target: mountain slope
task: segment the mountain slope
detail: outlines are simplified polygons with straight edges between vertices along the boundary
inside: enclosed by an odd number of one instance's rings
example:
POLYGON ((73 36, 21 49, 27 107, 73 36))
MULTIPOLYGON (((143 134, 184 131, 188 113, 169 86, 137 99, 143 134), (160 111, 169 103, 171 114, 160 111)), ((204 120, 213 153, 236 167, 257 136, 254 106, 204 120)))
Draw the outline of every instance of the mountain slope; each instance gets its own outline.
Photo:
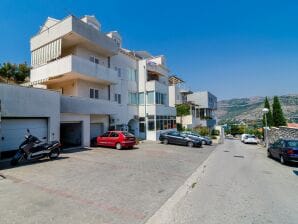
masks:
MULTIPOLYGON (((264 105, 264 101, 265 97, 251 97, 249 98, 244 98, 227 100, 223 100, 218 102, 218 109, 216 113, 217 117, 221 122, 221 123, 227 120, 248 121, 254 121, 258 120, 262 118, 262 110, 264 105)), ((298 119, 298 94, 293 94, 289 95, 279 96, 280 101, 286 118, 291 119, 295 118, 298 119)), ((269 98, 270 103, 272 106, 272 98, 269 98)))

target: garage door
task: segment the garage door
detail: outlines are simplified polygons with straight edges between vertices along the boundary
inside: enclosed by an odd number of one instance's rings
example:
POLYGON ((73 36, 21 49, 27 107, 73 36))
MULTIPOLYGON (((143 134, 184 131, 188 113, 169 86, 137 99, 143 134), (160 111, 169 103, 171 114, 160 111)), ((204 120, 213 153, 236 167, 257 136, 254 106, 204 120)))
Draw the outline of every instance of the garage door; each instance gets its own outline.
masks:
POLYGON ((66 123, 61 123, 60 126, 60 139, 62 146, 62 148, 66 148, 77 147, 82 146, 82 123, 80 122, 68 122, 66 123))
POLYGON ((41 139, 48 136, 47 120, 46 118, 42 118, 34 119, 36 118, 16 119, 11 119, 3 118, 1 122, 0 143, 0 149, 2 152, 5 151, 16 150, 20 144, 24 139, 24 135, 26 134, 26 128, 30 129, 31 134, 41 139))
POLYGON ((93 138, 98 136, 102 134, 103 134, 104 130, 104 124, 102 123, 91 123, 90 126, 90 139, 94 139, 93 138))

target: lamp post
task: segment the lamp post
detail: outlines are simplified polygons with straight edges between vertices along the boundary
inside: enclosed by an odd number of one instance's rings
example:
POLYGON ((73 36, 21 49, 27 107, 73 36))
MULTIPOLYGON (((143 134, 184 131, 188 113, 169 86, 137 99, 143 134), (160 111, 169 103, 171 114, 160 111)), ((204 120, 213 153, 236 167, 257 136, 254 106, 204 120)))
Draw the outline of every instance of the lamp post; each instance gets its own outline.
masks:
POLYGON ((267 149, 268 147, 268 131, 267 118, 267 114, 269 111, 269 109, 267 108, 263 108, 262 111, 264 115, 265 121, 265 125, 264 129, 265 135, 265 143, 267 149))

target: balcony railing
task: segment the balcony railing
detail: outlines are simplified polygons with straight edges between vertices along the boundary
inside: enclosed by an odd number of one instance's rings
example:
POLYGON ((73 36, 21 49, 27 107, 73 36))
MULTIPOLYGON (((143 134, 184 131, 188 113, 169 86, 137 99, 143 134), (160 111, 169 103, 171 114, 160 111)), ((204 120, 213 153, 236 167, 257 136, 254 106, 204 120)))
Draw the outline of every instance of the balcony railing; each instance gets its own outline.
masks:
POLYGON ((70 55, 54 61, 31 70, 30 81, 33 82, 45 83, 51 80, 57 79, 58 82, 62 78, 71 78, 72 75, 74 78, 87 79, 92 79, 95 81, 100 81, 113 84, 117 83, 117 73, 115 70, 111 69, 99 64, 94 63, 86 59, 79 57, 75 55, 70 55))
POLYGON ((89 114, 118 114, 121 109, 121 105, 115 102, 109 101, 108 100, 94 99, 80 97, 74 96, 66 96, 62 95, 61 98, 61 112, 64 113, 68 113, 89 114))

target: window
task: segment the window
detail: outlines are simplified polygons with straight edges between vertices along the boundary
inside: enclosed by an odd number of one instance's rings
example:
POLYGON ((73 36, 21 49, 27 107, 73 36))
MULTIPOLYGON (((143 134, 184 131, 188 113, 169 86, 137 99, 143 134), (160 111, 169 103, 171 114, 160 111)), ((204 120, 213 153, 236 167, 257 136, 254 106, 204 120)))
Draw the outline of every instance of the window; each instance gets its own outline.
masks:
POLYGON ((90 92, 90 98, 97 99, 99 99, 99 90, 97 89, 92 89, 91 87, 90 92))
POLYGON ((121 94, 115 94, 115 101, 119 103, 120 105, 121 103, 121 94))
POLYGON ((90 98, 94 98, 94 89, 90 89, 90 98))
POLYGON ((138 103, 138 93, 134 93, 130 92, 128 94, 128 102, 129 104, 133 104, 137 105, 138 103))
POLYGON ((131 81, 137 81, 138 79, 137 74, 137 70, 130 68, 128 68, 128 80, 131 81))
POLYGON ((155 127, 154 122, 155 124, 154 120, 149 120, 148 123, 148 130, 151 131, 155 129, 155 127))
POLYGON ((166 103, 166 94, 161 93, 157 92, 155 94, 155 103, 157 104, 161 104, 165 105, 166 103))
POLYGON ((145 130, 145 123, 139 123, 139 128, 140 132, 143 132, 144 134, 145 130))
POLYGON ((99 92, 96 88, 94 91, 94 96, 97 100, 99 97, 99 92))
POLYGON ((103 137, 108 137, 110 133, 111 132, 107 132, 102 135, 100 136, 103 137))
POLYGON ((154 104, 154 91, 148 91, 147 94, 147 104, 154 104))
POLYGON ((139 95, 139 99, 138 100, 140 105, 143 105, 144 103, 144 92, 140 92, 139 95))
POLYGON ((89 59, 90 61, 96 64, 99 64, 99 58, 92 56, 90 56, 89 59))
POLYGON ((112 132, 110 136, 111 137, 118 137, 119 136, 118 133, 114 132, 112 132))

